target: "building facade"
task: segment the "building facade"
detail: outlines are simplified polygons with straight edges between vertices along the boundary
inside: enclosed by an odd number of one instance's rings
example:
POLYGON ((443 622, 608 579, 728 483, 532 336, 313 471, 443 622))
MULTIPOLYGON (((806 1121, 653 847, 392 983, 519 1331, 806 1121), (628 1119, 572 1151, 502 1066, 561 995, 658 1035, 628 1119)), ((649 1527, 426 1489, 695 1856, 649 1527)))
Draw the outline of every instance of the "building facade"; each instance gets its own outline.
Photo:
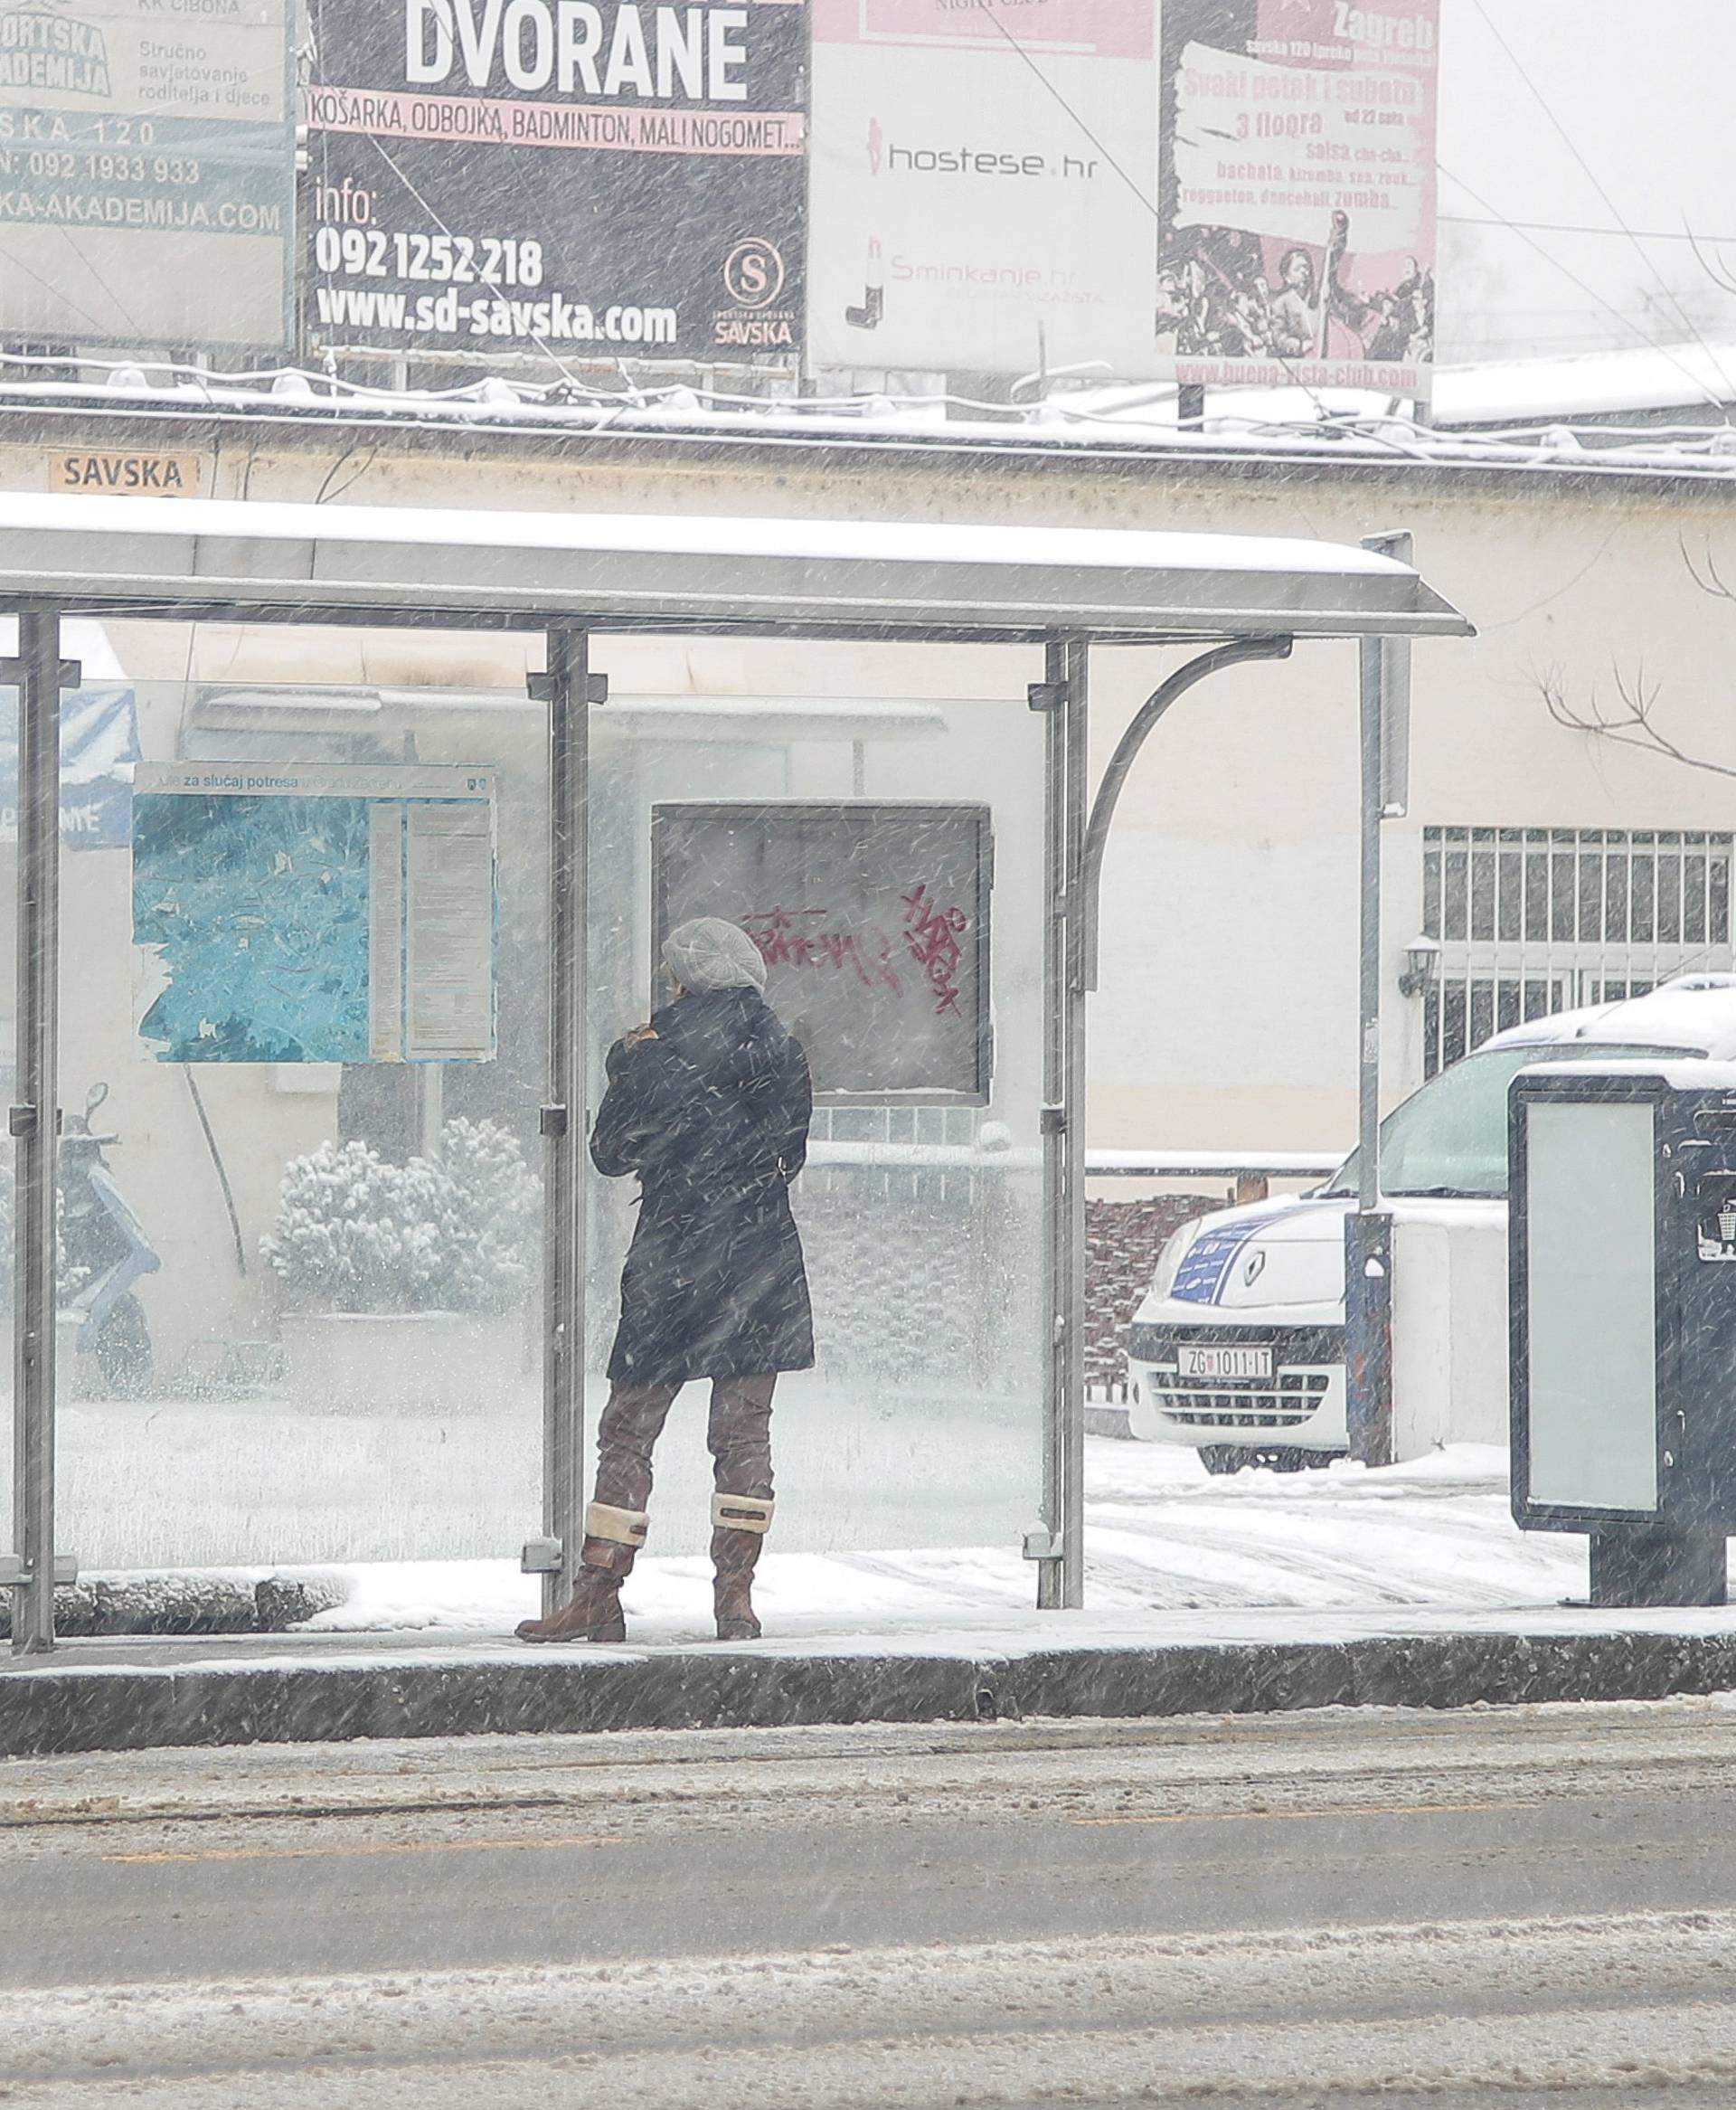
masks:
MULTIPOLYGON (((7 407, 0 487, 383 505, 1134 527, 1346 540, 1406 527, 1427 578, 1479 626, 1476 641, 1416 648, 1409 808, 1384 826, 1384 1087, 1391 1101, 1505 1023, 1642 989, 1684 969, 1730 967, 1736 732, 1725 684, 1736 610, 1716 583, 1736 576, 1736 467, 1708 452, 1550 453, 1418 437, 1401 452, 1303 434, 1270 446, 1070 429, 497 414, 486 403, 375 406, 232 393, 225 402, 35 393, 7 407)), ((1357 656, 1348 646, 1299 644, 1290 661, 1231 670, 1192 692, 1156 733, 1124 794, 1105 863, 1100 987, 1091 1007, 1090 1143, 1180 1149, 1346 1149, 1354 1136, 1357 799, 1357 656)), ((125 1170, 166 1263, 143 1292, 171 1365, 207 1340, 269 1332, 271 1293, 257 1258, 286 1159, 328 1137, 363 1131, 410 1150, 443 1111, 406 1075, 214 1069, 197 1082, 137 1059, 132 1021, 128 851, 112 844, 66 856, 68 1098, 100 1078, 126 1137, 125 1170)), ((838 648, 798 640, 675 644, 599 639, 593 656, 626 707, 599 729, 600 828, 614 870, 643 879, 638 790, 671 768, 711 796, 922 796, 932 788, 922 724, 969 717, 1012 759, 1043 736, 1024 694, 1043 671, 1035 650, 838 648)), ((137 697, 145 757, 489 761, 501 770, 509 942, 536 956, 542 719, 524 694, 541 642, 518 638, 112 625, 108 643, 137 697)), ((443 1110, 513 1115, 538 1103, 539 980, 521 977, 493 1075, 448 1076, 443 1110)), ((1143 648, 1098 653, 1092 697, 1095 765, 1180 653, 1143 648)), ((969 1110, 897 1114, 838 1109, 823 1133, 968 1142, 969 1110)), ((0 931, 0 1005, 11 1008, 10 930, 0 931)), ((619 934, 627 988, 643 940, 636 924, 619 934)), ((632 1021, 597 1014, 599 1041, 632 1021)))

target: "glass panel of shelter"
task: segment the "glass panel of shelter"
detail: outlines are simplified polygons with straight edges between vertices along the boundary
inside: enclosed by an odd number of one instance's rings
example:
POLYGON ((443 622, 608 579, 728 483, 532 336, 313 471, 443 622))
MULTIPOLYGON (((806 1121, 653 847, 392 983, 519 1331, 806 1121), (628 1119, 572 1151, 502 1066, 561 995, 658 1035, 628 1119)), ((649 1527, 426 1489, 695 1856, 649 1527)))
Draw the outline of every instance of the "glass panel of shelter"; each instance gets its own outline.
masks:
MULTIPOLYGON (((163 906, 134 868, 130 812, 103 841, 64 851, 62 1102, 76 1116, 91 1087, 108 1084, 90 1143, 145 1247, 103 1344, 89 1329, 64 1363, 60 1415, 60 1539, 90 1569, 514 1559, 541 1520, 543 1223, 529 1187, 542 1169, 537 1113, 547 1093, 547 715, 523 687, 542 639, 137 623, 108 629, 137 705, 137 750, 146 761, 288 778, 297 770, 460 768, 493 775, 498 847, 498 1044, 489 1062, 340 1061, 166 1059, 137 1029, 157 980, 136 1002, 134 914, 163 906), (439 1251, 419 1275, 395 1243, 367 1280, 316 1264, 319 1230, 350 1242, 406 1211, 439 1251), (496 1215, 485 1282, 448 1249, 476 1206, 449 1193, 452 1180, 477 1185, 496 1215)), ((1023 705, 1029 655, 941 652, 939 686, 986 691, 986 661, 1009 700, 947 702, 922 725, 839 739, 825 691, 860 693, 873 652, 812 647, 775 687, 818 690, 811 724, 720 710, 718 735, 670 739, 629 703, 592 712, 590 1064, 593 1112, 607 1046, 650 1002, 649 807, 693 798, 948 800, 987 805, 996 849, 991 975, 997 1058, 986 1093, 969 1103, 822 1103, 797 1206, 815 1285, 819 1367, 782 1381, 774 1424, 780 1547, 815 1551, 1016 1543, 1040 1510, 1044 1349, 1042 1149, 1043 726, 1023 705)), ((659 1455, 652 1549, 697 1550, 710 1526, 701 1385, 680 1401, 659 1455)), ((631 1213, 628 1182, 590 1185, 587 1441, 594 1437, 631 1213)), ((439 1586, 529 1612, 535 1588, 505 1571, 439 1586)), ((874 667, 888 696, 910 693, 904 649, 874 667)), ((439 1611, 427 1578, 398 1577, 424 1615, 439 1611)))
POLYGON ((117 841, 63 854, 61 1101, 75 1117, 92 1087, 108 1086, 83 1154, 113 1175, 94 1206, 66 1179, 66 1263, 76 1279, 85 1242, 104 1256, 116 1244, 114 1195, 137 1221, 142 1271, 63 1364, 60 1415, 60 1535, 88 1569, 319 1564, 513 1556, 540 1522, 542 1221, 537 1109, 545 1096, 547 822, 546 714, 523 686, 532 640, 299 629, 114 624, 108 633, 137 694, 139 748, 147 765, 179 765, 231 788, 207 799, 139 795, 117 841), (410 895, 460 865, 469 942, 488 946, 486 807, 455 797, 467 781, 491 789, 497 856, 497 1043, 476 1060, 475 1011, 448 1044, 431 1010, 414 1012, 419 971, 392 941, 409 1006, 386 1020, 382 874, 410 895), (232 947, 233 990, 211 979, 212 945, 232 947))
MULTIPOLYGON (((807 1166, 792 1196, 813 1291, 817 1367, 779 1377, 772 1425, 778 1500, 773 1549, 834 1554, 933 1546, 1014 1546, 1040 1509, 1043 1377, 1042 1155, 1043 724, 1024 706, 1024 657, 931 648, 929 695, 974 691, 976 699, 939 702, 918 727, 892 715, 844 731, 836 695, 910 683, 909 648, 882 652, 795 646, 765 650, 778 711, 763 728, 738 698, 719 708, 716 741, 669 741, 615 704, 594 716, 590 951, 593 1093, 602 1090, 602 1050, 655 1003, 649 867, 653 809, 712 800, 986 804, 994 847, 991 962, 995 1070, 976 1103, 938 1103, 927 1097, 820 1098, 807 1166), (985 700, 985 669, 1005 678, 1005 696, 985 700), (797 688, 808 691, 809 716, 791 723, 797 688)), ((653 1552, 700 1553, 710 1532, 705 1385, 693 1382, 679 1396, 657 1454, 649 1542, 653 1552)), ((591 1439, 604 1399, 622 1257, 634 1225, 632 1181, 593 1183, 588 1233, 591 1439)), ((828 929, 795 968, 776 946, 769 997, 800 1026, 801 982, 853 974, 852 931, 828 929)), ((743 900, 741 916, 764 938, 774 904, 743 900)), ((900 972, 920 974, 899 951, 900 972)))

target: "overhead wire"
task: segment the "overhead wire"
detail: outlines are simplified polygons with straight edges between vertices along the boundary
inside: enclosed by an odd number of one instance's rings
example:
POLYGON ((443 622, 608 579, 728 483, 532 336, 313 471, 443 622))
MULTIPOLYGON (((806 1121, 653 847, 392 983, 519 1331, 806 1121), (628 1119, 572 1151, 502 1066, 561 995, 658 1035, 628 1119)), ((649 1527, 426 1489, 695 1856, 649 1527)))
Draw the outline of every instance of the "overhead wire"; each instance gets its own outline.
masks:
POLYGON ((1471 0, 1479 16, 1573 158, 1587 177, 1639 259, 1681 320, 1692 339, 1699 345, 1726 384, 1730 396, 1736 396, 1736 384, 1675 294, 1626 222, 1618 205, 1598 174, 1568 131, 1545 94, 1491 16, 1484 0, 1471 0))
POLYGON ((1516 219, 1505 220, 1443 213, 1437 216, 1444 223, 1479 226, 1501 226, 1534 232, 1619 239, 1682 241, 1693 244, 1699 241, 1725 244, 1736 243, 1736 235, 1697 235, 1692 231, 1664 231, 1649 229, 1633 229, 1627 226, 1599 227, 1580 223, 1516 219))
MULTIPOLYGON (((1506 218, 1472 185, 1437 159, 1438 170, 1501 224, 1517 236, 1622 326, 1671 363, 1692 385, 1695 393, 1722 417, 1728 414, 1729 400, 1720 397, 1680 357, 1675 350, 1657 340, 1609 301, 1520 226, 1506 218)), ((1736 396, 1736 384, 1732 384, 1731 394, 1736 396)))

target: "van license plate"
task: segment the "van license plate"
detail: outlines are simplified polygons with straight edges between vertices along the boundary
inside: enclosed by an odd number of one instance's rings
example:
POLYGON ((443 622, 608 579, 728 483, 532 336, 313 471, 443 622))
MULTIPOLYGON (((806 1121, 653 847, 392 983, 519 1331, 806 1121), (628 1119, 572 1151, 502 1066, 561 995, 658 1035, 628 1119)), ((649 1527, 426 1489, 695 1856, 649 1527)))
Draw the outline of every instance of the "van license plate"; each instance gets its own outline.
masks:
POLYGON ((1182 1346, 1178 1348, 1178 1375, 1184 1377, 1226 1380, 1269 1380, 1273 1374, 1273 1351, 1270 1347, 1182 1346))

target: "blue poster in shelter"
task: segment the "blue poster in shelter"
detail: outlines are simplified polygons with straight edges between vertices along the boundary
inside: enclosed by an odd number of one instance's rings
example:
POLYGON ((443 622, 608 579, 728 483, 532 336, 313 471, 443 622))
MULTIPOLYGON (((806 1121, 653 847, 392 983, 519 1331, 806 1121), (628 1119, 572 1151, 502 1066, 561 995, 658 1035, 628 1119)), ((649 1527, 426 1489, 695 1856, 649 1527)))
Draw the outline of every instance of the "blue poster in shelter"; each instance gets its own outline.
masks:
POLYGON ((337 798, 145 797, 138 801, 134 840, 135 941, 156 949, 168 983, 145 1013, 140 1028, 146 1040, 164 1043, 165 1060, 240 1063, 366 1062, 370 1048, 368 801, 337 798))
POLYGON ((140 1036, 156 1060, 182 1063, 277 1064, 487 1061, 495 1055, 496 913, 492 773, 437 768, 269 769, 222 764, 141 765, 134 805, 133 911, 140 1036))

